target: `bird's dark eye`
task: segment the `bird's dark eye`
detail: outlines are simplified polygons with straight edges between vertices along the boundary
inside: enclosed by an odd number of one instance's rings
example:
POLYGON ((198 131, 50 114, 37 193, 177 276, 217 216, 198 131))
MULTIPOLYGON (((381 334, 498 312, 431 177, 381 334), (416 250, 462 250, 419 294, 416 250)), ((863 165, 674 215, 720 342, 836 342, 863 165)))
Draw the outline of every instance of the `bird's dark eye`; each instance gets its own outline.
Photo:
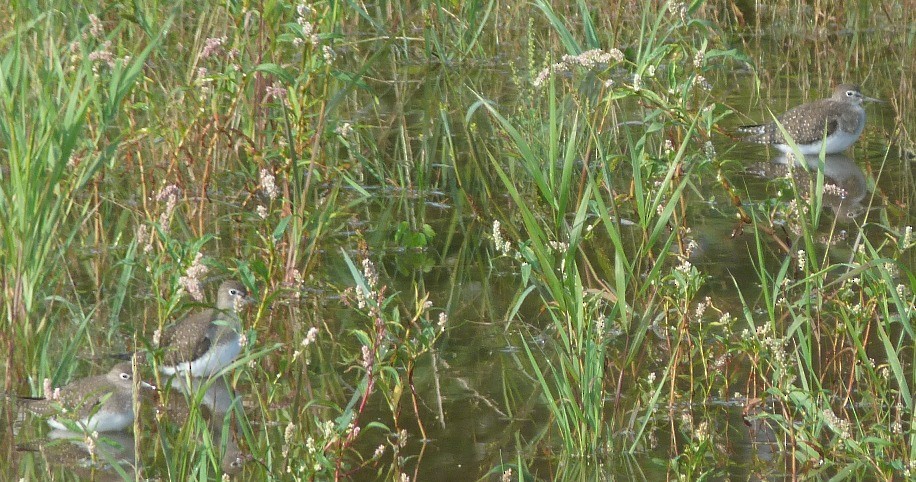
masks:
POLYGON ((131 377, 131 375, 126 373, 121 373, 121 378, 125 380, 129 380, 131 377))
POLYGON ((854 91, 847 91, 847 96, 853 97, 855 95, 854 91))

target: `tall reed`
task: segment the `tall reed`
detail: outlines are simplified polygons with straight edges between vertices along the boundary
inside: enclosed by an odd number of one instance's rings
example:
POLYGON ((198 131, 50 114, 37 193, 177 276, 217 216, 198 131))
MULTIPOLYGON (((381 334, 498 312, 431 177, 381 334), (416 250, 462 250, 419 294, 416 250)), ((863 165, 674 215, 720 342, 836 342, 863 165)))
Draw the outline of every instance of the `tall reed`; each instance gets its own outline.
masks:
POLYGON ((0 142, 5 146, 8 168, 0 172, 0 274, 2 280, 5 311, 4 344, 6 351, 6 390, 20 374, 14 367, 34 366, 47 347, 24 342, 55 328, 56 321, 44 305, 45 298, 59 281, 66 254, 91 206, 81 201, 87 187, 103 167, 117 157, 122 104, 136 82, 157 40, 148 38, 134 57, 119 59, 98 55, 106 48, 105 39, 67 28, 58 16, 46 15, 19 27, 13 34, 13 40, 0 60, 0 142), (35 31, 48 33, 41 44, 36 44, 35 31))

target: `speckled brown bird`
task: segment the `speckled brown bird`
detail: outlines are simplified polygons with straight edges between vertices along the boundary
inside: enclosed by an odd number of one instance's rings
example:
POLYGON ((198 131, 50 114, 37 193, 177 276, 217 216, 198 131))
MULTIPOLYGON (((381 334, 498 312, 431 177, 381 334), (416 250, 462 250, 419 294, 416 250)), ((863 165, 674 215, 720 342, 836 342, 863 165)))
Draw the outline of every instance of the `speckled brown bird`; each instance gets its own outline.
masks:
MULTIPOLYGON (((841 153, 858 140, 864 129, 866 115, 862 106, 863 101, 880 102, 876 99, 863 96, 859 86, 854 84, 842 84, 836 86, 831 97, 798 106, 776 117, 778 122, 795 143, 801 153, 807 155, 820 153, 823 146, 827 154, 841 153)), ((785 153, 790 153, 792 149, 776 122, 758 125, 742 126, 738 131, 750 135, 743 140, 750 142, 770 145, 785 153)))
MULTIPOLYGON (((123 430, 134 422, 133 397, 133 370, 130 362, 123 362, 116 365, 106 374, 78 379, 60 388, 56 399, 45 393, 47 398, 21 398, 20 403, 28 410, 38 415, 49 416, 48 425, 59 430, 69 430, 67 426, 60 419, 69 419, 88 432, 102 432, 123 430)), ((152 388, 152 385, 139 381, 140 388, 152 388)))
POLYGON ((221 283, 218 292, 216 307, 188 316, 164 332, 160 344, 164 351, 163 362, 159 369, 163 374, 170 375, 187 373, 194 377, 210 377, 232 363, 241 351, 240 341, 241 323, 239 312, 247 301, 248 291, 240 282, 231 280, 221 283))
POLYGON ((185 395, 169 397, 166 412, 170 420, 180 426, 186 426, 194 411, 204 417, 211 432, 210 436, 212 441, 225 441, 220 461, 222 471, 228 475, 235 475, 241 472, 245 465, 254 458, 240 449, 234 432, 235 416, 231 417, 225 426, 226 416, 233 404, 238 402, 237 395, 232 389, 226 376, 211 378, 194 378, 172 377, 167 382, 167 388, 185 395), (223 429, 230 430, 223 438, 223 429), (201 410, 192 410, 196 406, 201 410))

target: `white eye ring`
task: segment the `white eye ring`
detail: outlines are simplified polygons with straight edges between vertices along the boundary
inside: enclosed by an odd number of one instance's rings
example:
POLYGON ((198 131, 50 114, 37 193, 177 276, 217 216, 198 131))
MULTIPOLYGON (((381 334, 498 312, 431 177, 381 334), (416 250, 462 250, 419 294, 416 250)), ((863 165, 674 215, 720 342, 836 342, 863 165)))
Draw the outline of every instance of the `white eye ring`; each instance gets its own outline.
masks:
POLYGON ((126 373, 122 373, 121 372, 120 377, 125 380, 129 380, 131 377, 131 375, 126 373))

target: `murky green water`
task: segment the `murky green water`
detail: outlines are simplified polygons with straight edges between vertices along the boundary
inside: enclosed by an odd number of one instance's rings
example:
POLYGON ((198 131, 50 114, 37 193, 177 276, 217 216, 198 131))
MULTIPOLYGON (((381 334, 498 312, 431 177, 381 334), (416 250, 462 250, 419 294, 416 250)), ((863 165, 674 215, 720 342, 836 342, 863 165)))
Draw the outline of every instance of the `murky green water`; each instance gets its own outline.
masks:
MULTIPOLYGON (((420 412, 428 437, 426 441, 412 440, 406 451, 420 458, 418 480, 459 480, 482 475, 486 468, 512 463, 519 443, 546 430, 551 421, 522 350, 521 337, 537 346, 555 335, 549 326, 537 323, 538 311, 523 309, 521 318, 529 321, 529 329, 522 333, 505 319, 520 280, 497 260, 486 259, 488 227, 475 222, 471 212, 460 213, 460 206, 430 207, 423 198, 395 208, 415 213, 438 232, 445 232, 457 216, 464 227, 450 246, 437 239, 430 250, 434 264, 405 260, 402 251, 382 255, 383 265, 395 281, 402 278, 405 289, 420 279, 436 306, 450 305, 449 332, 434 355, 420 359, 414 381, 421 401, 420 412), (510 396, 517 413, 506 413, 506 397, 510 396), (440 422, 436 401, 441 399, 445 420, 440 422), (458 280, 449 275, 456 271, 462 274, 458 280)), ((892 199, 906 196, 904 179, 910 165, 887 151, 887 133, 893 123, 886 105, 869 105, 868 131, 848 155, 827 157, 825 177, 848 191, 824 212, 837 221, 824 223, 824 237, 833 232, 834 244, 820 247, 822 254, 838 260, 847 258, 864 216, 882 209, 874 196, 875 190, 892 199), (879 164, 883 166, 880 178, 874 176, 879 164)), ((741 304, 735 295, 735 285, 748 299, 756 298, 759 288, 753 264, 753 236, 733 233, 737 224, 730 201, 710 181, 694 198, 689 223, 700 248, 690 261, 711 278, 702 294, 714 296, 719 305, 739 312, 741 304)), ((787 462, 766 422, 749 422, 743 413, 747 400, 741 394, 746 387, 736 386, 737 398, 731 393, 713 394, 709 400, 674 408, 674 414, 693 414, 720 426, 715 431, 726 434, 724 451, 731 455, 720 463, 732 481, 752 476, 778 477, 787 462)), ((771 178, 786 175, 787 169, 775 150, 721 138, 714 143, 719 154, 738 161, 727 174, 750 203, 771 197, 771 178)), ((665 477, 667 453, 683 436, 669 431, 656 432, 653 445, 634 458, 605 453, 601 468, 583 460, 581 468, 571 471, 589 479, 599 472, 612 476, 658 480, 665 477)), ((749 84, 732 88, 724 100, 737 109, 760 114, 749 84)), ((764 99, 775 112, 804 101, 802 89, 787 92, 769 92, 775 97, 764 99)), ((550 454, 527 453, 539 462, 533 466, 543 478, 557 470, 550 454)), ((632 406, 634 396, 626 385, 612 405, 632 406)), ((419 107, 405 106, 406 111, 423 110, 429 100, 421 94, 419 107)), ((462 165, 467 152, 457 152, 456 165, 462 165)), ((746 371, 741 366, 728 366, 730 374, 746 371)), ((385 245, 372 247, 372 252, 384 252, 385 245)), ((599 251, 588 255, 598 258, 609 255, 599 251)), ((417 126, 436 120, 418 118, 417 126)), ((486 97, 500 97, 498 93, 483 91, 486 97)), ((621 442, 628 440, 627 434, 618 434, 621 442)), ((827 94, 810 91, 814 98, 827 94)))
MULTIPOLYGON (((349 119, 376 143, 341 149, 341 158, 375 157, 395 166, 388 185, 343 186, 328 225, 332 235, 320 240, 302 289, 279 294, 280 286, 260 287, 263 313, 253 328, 253 350, 272 349, 248 364, 252 376, 230 376, 233 409, 213 409, 215 440, 224 433, 220 416, 234 410, 229 439, 256 458, 277 455, 289 423, 308 425, 293 409, 310 402, 316 418, 335 419, 361 382, 361 375, 340 361, 355 359, 360 347, 352 332, 365 328, 367 320, 346 306, 340 295, 354 283, 343 254, 357 260, 363 240, 388 294, 397 293, 405 314, 426 295, 435 312, 447 313, 447 329, 432 351, 417 358, 407 385, 395 394, 391 386, 380 383, 358 423, 365 431, 353 448, 368 459, 379 444, 390 450, 391 436, 371 423, 408 432, 401 467, 416 480, 495 480, 521 458, 541 481, 555 478, 662 480, 670 475, 668 460, 689 441, 688 428, 709 424, 719 446, 715 476, 731 479, 776 478, 797 470, 768 422, 750 418, 772 406, 749 400, 748 366, 724 357, 720 370, 732 385, 702 399, 677 398, 654 415, 653 433, 630 454, 621 455, 634 441, 634 433, 613 433, 616 451, 577 463, 557 456, 563 450, 552 429, 553 420, 523 347, 546 350, 559 336, 534 298, 513 306, 524 287, 516 262, 496 255, 492 237, 492 212, 507 215, 518 212, 508 195, 490 191, 499 184, 483 177, 484 144, 503 135, 482 119, 466 128, 465 116, 478 97, 493 99, 508 117, 521 107, 509 68, 407 67, 393 61, 389 78, 374 79, 347 99, 349 119), (321 330, 307 362, 290 360, 311 326, 321 330), (425 224, 433 234, 427 247, 415 248, 403 233, 421 233, 425 224), (388 403, 400 396, 396 420, 388 403), (417 165, 437 166, 418 175, 417 165)), ((892 140, 896 119, 891 104, 868 104, 866 133, 847 154, 826 158, 824 176, 844 192, 828 199, 818 235, 829 242, 817 246, 816 255, 840 262, 851 258, 853 242, 861 235, 878 240, 884 235, 878 224, 912 225, 912 160, 902 159, 892 140)), ((691 239, 698 244, 689 261, 709 277, 698 298, 710 296, 719 309, 740 314, 742 301, 761 297, 753 228, 739 225, 734 204, 713 177, 696 181, 685 213, 691 239)), ((252 191, 244 175, 215 171, 210 195, 214 210, 201 215, 221 227, 207 246, 208 255, 219 260, 247 257, 251 266, 273 253, 249 251, 246 246, 259 246, 277 225, 237 213, 252 191)), ((734 125, 767 119, 766 107, 777 113, 804 101, 828 95, 830 79, 823 78, 814 86, 795 79, 796 72, 764 71, 780 79, 755 96, 752 77, 724 71, 713 83, 712 97, 747 116, 734 116, 734 125)), ((719 157, 730 160, 721 171, 749 206, 774 199, 774 178, 785 177, 787 170, 775 151, 719 135, 711 140, 719 157)), ((150 297, 133 293, 113 320, 102 307, 76 356, 87 359, 125 350, 156 329, 156 314, 150 297)), ((642 416, 644 390, 636 377, 663 372, 672 348, 664 326, 650 328, 638 375, 621 360, 608 360, 622 379, 605 406, 619 418, 642 416)), ((120 442, 140 447, 139 464, 166 480, 161 460, 145 456, 169 433, 152 421, 157 415, 148 411, 142 425, 151 431, 120 442)), ((612 243, 592 242, 583 254, 591 263, 591 289, 614 278, 612 243)), ((131 187, 133 171, 129 169, 105 178, 102 191, 125 204, 143 204, 131 187)), ((26 445, 45 436, 41 420, 12 421, 11 414, 5 421, 16 426, 16 443, 26 445)), ((895 95, 893 82, 878 75, 865 75, 865 94, 886 99, 895 95)), ((73 280, 87 305, 107 297, 93 278, 73 280)), ((776 48, 753 54, 763 66, 806 63, 814 60, 782 57, 776 48)), ((393 479, 384 463, 346 474, 354 480, 393 479)), ((766 248, 765 269, 778 269, 783 255, 775 245, 766 248)), ((24 456, 53 467, 66 457, 31 451, 24 456)), ((109 245, 86 248, 87 259, 98 251, 121 252, 124 241, 108 239, 109 245)), ((191 207, 179 232, 196 233, 196 211, 191 207)), ((268 477, 254 461, 243 472, 249 481, 268 477)), ((621 329, 609 343, 624 352, 629 335, 621 329)), ((619 123, 638 120, 641 109, 621 112, 619 123)), ((842 66, 829 65, 823 77, 845 77, 842 66)), ((777 226, 776 236, 791 245, 796 235, 777 226)), ((625 191, 629 182, 624 173, 613 188, 625 191)), ((84 478, 118 475, 103 469, 84 478)), ((56 469, 25 474, 37 480, 56 469)), ((634 227, 629 234, 631 243, 642 234, 634 227)), ((30 380, 22 386, 40 387, 41 381, 30 380)), ((327 178, 314 181, 331 191, 327 178)), ((907 268, 916 268, 912 253, 907 268)))
MULTIPOLYGON (((481 476, 487 468, 512 463, 519 443, 546 430, 551 421, 522 350, 521 337, 537 346, 554 335, 549 325, 539 325, 537 310, 521 311, 530 325, 524 333, 505 321, 519 278, 484 255, 464 257, 443 252, 456 249, 436 242, 430 251, 447 262, 412 270, 404 266, 401 252, 381 256, 394 279, 405 278, 404 287, 421 279, 437 307, 448 302, 451 328, 435 355, 421 359, 415 378, 428 440, 408 443, 408 451, 421 459, 418 480, 457 480, 481 476), (506 414, 506 396, 520 412, 506 414), (437 400, 441 399, 445 422, 438 422, 437 400), (449 272, 461 271, 461 279, 451 279, 449 272)), ((839 262, 850 257, 852 242, 860 235, 881 236, 878 232, 860 229, 866 219, 873 223, 885 208, 883 200, 906 203, 911 168, 888 143, 894 115, 887 104, 867 104, 868 124, 864 135, 849 153, 826 158, 826 181, 847 191, 828 200, 821 235, 832 244, 819 246, 818 256, 827 256, 839 262)), ((700 248, 690 261, 711 278, 701 294, 715 297, 718 306, 740 312, 735 286, 748 300, 758 297, 759 286, 754 264, 754 239, 748 232, 736 233, 735 209, 711 179, 693 196, 688 223, 700 248)), ((708 400, 672 408, 673 417, 692 415, 719 426, 715 431, 726 435, 721 447, 728 456, 719 465, 731 481, 757 477, 771 478, 792 470, 766 422, 748 420, 743 386, 735 386, 735 393, 712 394, 708 400)), ((720 137, 713 141, 719 155, 735 160, 726 174, 749 204, 772 198, 772 179, 786 176, 789 169, 777 151, 720 137)), ((739 122, 767 120, 766 107, 777 114, 794 105, 829 95, 829 87, 788 85, 754 95, 751 78, 738 78, 736 83, 718 83, 713 92, 722 94, 721 101, 748 115, 739 122)), ((600 467, 584 460, 578 469, 562 471, 590 478, 601 472, 612 478, 659 480, 665 478, 668 453, 682 441, 683 434, 661 430, 652 436, 653 444, 634 457, 605 454, 600 467)), ((488 249, 487 228, 474 221, 471 211, 460 213, 460 206, 432 209, 420 198, 404 210, 418 213, 440 233, 459 215, 461 221, 460 250, 481 253, 488 249)), ((550 454, 527 453, 542 478, 558 470, 550 454)), ((624 386, 610 406, 634 406, 632 388, 624 386)), ((877 79, 864 87, 877 97, 891 95, 877 79)), ((406 112, 428 111, 428 97, 419 95, 420 106, 405 105, 406 112)), ((468 152, 457 152, 455 166, 464 164, 468 152)), ((497 92, 483 89, 484 98, 504 98, 497 92)), ((746 372, 746 367, 727 366, 728 373, 746 372)), ((904 213, 896 222, 912 222, 911 215, 904 213)), ((437 121, 420 116, 415 125, 437 121)), ((599 251, 588 254, 598 259, 610 255, 599 251)), ((501 109, 512 111, 510 101, 501 103, 501 109)), ((790 239, 793 234, 783 231, 780 236, 790 239)), ((807 173, 799 183, 817 175, 807 173)), ((626 442, 628 435, 620 433, 619 439, 626 442)), ((770 268, 779 264, 772 258, 770 268)), ((663 344, 661 337, 651 342, 663 344)))

